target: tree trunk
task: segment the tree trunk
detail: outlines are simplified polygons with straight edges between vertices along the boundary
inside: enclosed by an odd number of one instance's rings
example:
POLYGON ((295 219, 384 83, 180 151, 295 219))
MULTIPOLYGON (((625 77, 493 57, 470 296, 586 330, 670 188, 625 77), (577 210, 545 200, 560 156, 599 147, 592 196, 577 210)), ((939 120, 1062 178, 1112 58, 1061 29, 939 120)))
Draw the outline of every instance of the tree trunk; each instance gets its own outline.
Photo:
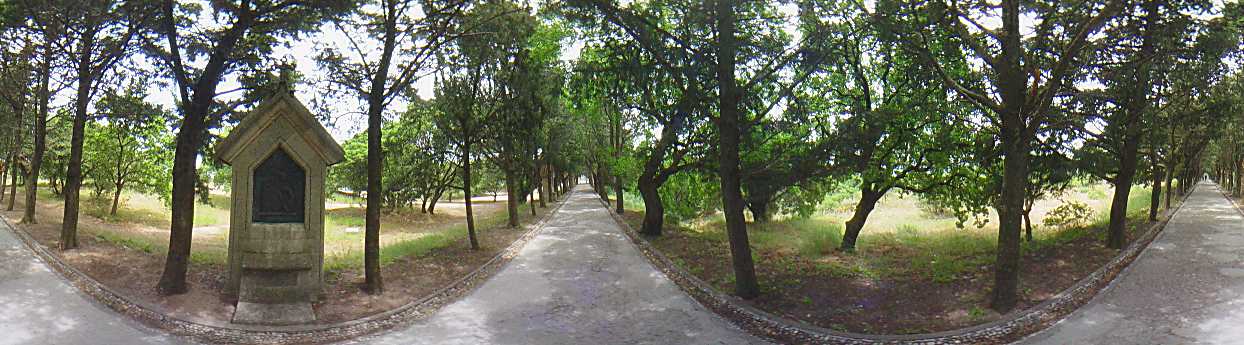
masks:
POLYGON ((616 209, 616 214, 624 214, 624 195, 623 182, 621 177, 614 175, 615 185, 616 209))
MULTIPOLYGON (((462 172, 463 176, 463 184, 464 202, 466 213, 466 220, 469 240, 471 249, 476 250, 481 249, 476 234, 473 216, 471 192, 472 177, 471 174, 471 164, 470 135, 464 135, 462 148, 463 166, 462 172)), ((494 191, 494 203, 496 200, 496 194, 494 191)))
MULTIPOLYGON (((189 82, 178 77, 182 100, 190 100, 182 103, 185 108, 183 120, 177 135, 172 172, 170 239, 164 269, 158 285, 159 292, 163 295, 181 294, 187 291, 185 281, 191 249, 196 187, 198 181, 197 164, 198 153, 203 146, 206 133, 206 121, 216 94, 216 88, 228 66, 228 61, 237 43, 253 24, 255 19, 252 13, 246 12, 239 16, 234 25, 221 36, 193 86, 193 96, 189 96, 182 81, 189 82)), ((166 0, 163 5, 164 29, 170 49, 170 59, 175 66, 181 66, 176 28, 173 22, 173 1, 166 0)))
POLYGON ((850 252, 855 250, 859 235, 866 223, 867 219, 879 201, 886 192, 885 190, 877 190, 875 191, 870 188, 861 188, 861 198, 856 206, 852 217, 845 223, 845 229, 842 241, 840 245, 840 249, 850 252))
POLYGON ((751 299, 759 296, 759 289, 750 248, 744 215, 744 201, 741 193, 739 163, 739 147, 742 128, 742 115, 739 106, 741 96, 735 75, 737 46, 735 34, 736 19, 734 0, 717 0, 718 58, 716 69, 718 82, 720 86, 719 99, 719 118, 717 122, 719 138, 719 165, 721 186, 728 239, 730 244, 735 283, 735 295, 745 299, 751 299))
POLYGON ((1165 185, 1164 183, 1166 189, 1164 199, 1164 208, 1168 210, 1171 206, 1171 200, 1173 192, 1172 186, 1173 182, 1173 178, 1177 171, 1174 164, 1174 158, 1170 158, 1167 165, 1168 169, 1165 175, 1165 185))
POLYGON ((1153 167, 1153 176, 1148 220, 1151 222, 1157 221, 1157 213, 1160 206, 1160 200, 1162 189, 1163 174, 1162 167, 1155 164, 1153 167))
POLYGON ((375 295, 382 294, 384 290, 380 264, 380 210, 382 206, 383 196, 382 174, 383 170, 382 127, 382 116, 383 104, 377 97, 374 101, 370 101, 368 120, 367 171, 367 189, 364 242, 365 290, 370 294, 375 295))
POLYGON ((115 217, 117 214, 119 203, 120 198, 123 188, 123 184, 116 184, 115 187, 116 188, 114 194, 111 208, 110 213, 111 216, 115 217))
POLYGON ((753 221, 757 223, 767 223, 771 221, 773 216, 770 208, 774 194, 763 192, 749 194, 746 200, 746 204, 747 208, 751 213, 753 217, 753 221))
POLYGON ((530 213, 533 217, 537 215, 536 207, 535 202, 535 193, 534 192, 528 194, 528 201, 530 213))
POLYGON ((558 196, 559 191, 556 190, 555 177, 555 170, 551 164, 546 164, 546 173, 545 175, 548 193, 550 198, 549 202, 553 202, 558 196))
MULTIPOLYGON (((9 199, 6 210, 9 211, 13 211, 15 208, 15 198, 18 182, 18 174, 19 173, 15 172, 10 176, 11 180, 9 187, 10 189, 10 194, 14 196, 9 199)), ((20 134, 18 134, 19 140, 20 143, 20 134)), ((26 188, 29 189, 29 183, 26 188)), ((29 197, 26 198, 29 199, 29 197)))
POLYGON ((78 248, 77 230, 80 201, 80 190, 82 183, 82 160, 85 125, 87 120, 87 109, 93 84, 92 65, 91 57, 94 50, 94 33, 82 33, 81 55, 78 61, 78 84, 75 102, 75 112, 72 128, 70 155, 67 164, 66 181, 64 190, 65 194, 63 216, 59 247, 63 250, 78 248))
POLYGON ((438 186, 438 190, 432 194, 431 198, 427 206, 427 212, 430 214, 435 214, 435 210, 440 198, 442 197, 443 191, 438 186))
POLYGON ((1134 75, 1136 79, 1127 106, 1125 123, 1127 127, 1121 152, 1120 169, 1115 179, 1115 191, 1111 206, 1107 245, 1114 249, 1122 249, 1126 243, 1127 207, 1138 161, 1138 152, 1141 139, 1140 120, 1148 108, 1148 93, 1151 86, 1149 71, 1155 48, 1153 40, 1154 29, 1150 27, 1156 20, 1157 3, 1153 0, 1145 2, 1146 12, 1146 25, 1138 63, 1134 75))
POLYGON ((546 193, 546 189, 543 182, 543 178, 538 171, 533 178, 538 182, 537 187, 537 191, 539 194, 539 203, 541 208, 547 207, 546 199, 550 196, 546 193))
POLYGON ((1032 222, 1030 217, 1033 205, 1032 205, 1035 200, 1029 200, 1026 204, 1023 213, 1023 220, 1025 232, 1026 241, 1031 243, 1034 239, 1032 222))
POLYGON ((595 188, 600 195, 601 199, 605 201, 607 205, 610 201, 608 186, 607 175, 603 166, 598 166, 595 179, 596 183, 597 184, 595 188))
POLYGON ((5 180, 9 173, 9 166, 14 160, 10 157, 3 163, 5 164, 0 164, 0 202, 3 202, 8 194, 7 193, 6 185, 5 180))
MULTIPOLYGON (((16 113, 16 133, 14 141, 13 155, 14 159, 12 161, 14 163, 20 159, 22 147, 24 130, 23 131, 24 119, 24 111, 16 113)), ((14 172, 11 176, 10 190, 10 194, 15 196, 18 182, 18 173, 14 172)), ((15 208, 15 197, 10 197, 6 210, 12 212, 15 208)), ((16 167, 18 164, 11 164, 16 167)), ((29 181, 26 185, 30 185, 29 181)))
POLYGON ((508 225, 513 228, 518 226, 518 199, 516 181, 517 179, 512 172, 506 171, 505 173, 507 196, 508 225))
POLYGON ((1003 184, 1000 206, 997 210, 1000 220, 994 289, 991 306, 995 311, 1004 312, 1011 310, 1018 303, 1018 296, 1020 249, 1020 235, 1023 205, 1026 197, 1029 156, 1029 142, 1012 129, 1012 135, 1004 135, 1005 156, 1004 161, 1003 184))
POLYGON ((637 182, 640 195, 644 201, 645 207, 644 219, 640 231, 641 234, 648 236, 660 236, 662 232, 664 212, 663 202, 660 198, 659 191, 659 185, 655 179, 654 172, 649 172, 646 168, 645 171, 640 177, 637 182))

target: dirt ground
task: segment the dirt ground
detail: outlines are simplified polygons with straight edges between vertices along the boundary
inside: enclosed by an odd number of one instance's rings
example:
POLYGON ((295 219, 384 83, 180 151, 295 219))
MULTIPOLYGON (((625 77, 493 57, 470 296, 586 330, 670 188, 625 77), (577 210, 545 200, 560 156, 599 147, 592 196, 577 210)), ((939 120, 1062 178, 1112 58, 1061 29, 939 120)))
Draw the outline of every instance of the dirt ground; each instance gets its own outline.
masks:
MULTIPOLYGON (((756 307, 783 317, 837 330, 870 334, 908 334, 947 331, 996 320, 1002 316, 988 308, 989 292, 993 283, 992 248, 984 248, 972 257, 938 257, 937 260, 965 260, 985 262, 948 279, 937 280, 909 268, 922 258, 910 248, 897 245, 885 245, 854 253, 846 253, 835 250, 821 257, 811 257, 786 250, 752 247, 762 291, 761 296, 748 302, 756 307), (861 261, 880 262, 884 273, 840 272, 841 268, 861 261)), ((1103 230, 1086 230, 1087 234, 1056 244, 1026 248, 1021 263, 1020 310, 1034 306, 1056 295, 1111 260, 1117 252, 1103 246, 1103 230)), ((722 241, 706 240, 689 229, 667 226, 665 234, 652 243, 683 268, 723 292, 733 291, 733 279, 728 246, 722 241)), ((637 228, 642 221, 642 212, 630 212, 625 216, 628 223, 637 228)), ((1130 238, 1134 238, 1150 224, 1132 224, 1130 238)), ((879 235, 865 231, 860 238, 879 235)))
MULTIPOLYGON (((59 200, 41 200, 37 213, 38 224, 17 225, 73 267, 131 299, 154 307, 165 314, 206 324, 223 325, 231 318, 236 299, 223 293, 226 270, 223 264, 192 264, 189 270, 187 293, 174 296, 159 296, 155 288, 163 268, 165 253, 163 249, 137 243, 102 239, 105 234, 122 232, 128 235, 158 236, 167 241, 167 230, 137 223, 107 222, 84 214, 80 217, 79 230, 80 248, 68 251, 57 250, 64 204, 59 200)), ((317 323, 331 323, 356 319, 393 309, 426 296, 452 283, 479 267, 505 248, 525 232, 526 226, 515 228, 500 226, 480 230, 481 250, 470 250, 466 240, 460 240, 417 257, 402 257, 381 268, 386 291, 377 297, 361 291, 363 277, 361 269, 346 269, 327 273, 321 302, 314 305, 318 318, 317 323)), ((15 225, 20 218, 24 198, 19 195, 15 211, 0 211, 1 215, 15 225)), ((219 233, 205 231, 195 235, 195 247, 201 242, 211 243, 219 233)), ((450 215, 435 216, 451 223, 455 218, 451 213, 456 203, 446 203, 443 207, 450 215)), ((500 206, 489 205, 484 209, 495 212, 504 211, 500 206)), ((528 216, 523 218, 526 225, 534 219, 528 216)), ((546 209, 538 209, 540 215, 547 213, 546 209)), ((530 215, 525 206, 521 214, 530 215)))

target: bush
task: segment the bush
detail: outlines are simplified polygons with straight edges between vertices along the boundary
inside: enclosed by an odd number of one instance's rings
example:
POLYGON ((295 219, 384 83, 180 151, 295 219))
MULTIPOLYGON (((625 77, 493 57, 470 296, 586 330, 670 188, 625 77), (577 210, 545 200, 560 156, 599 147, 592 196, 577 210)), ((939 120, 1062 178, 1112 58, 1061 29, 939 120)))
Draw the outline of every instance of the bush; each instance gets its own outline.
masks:
POLYGON ((1093 209, 1088 205, 1084 203, 1076 201, 1064 201, 1064 203, 1048 212, 1042 223, 1047 226, 1058 227, 1063 227, 1080 226, 1086 224, 1093 213, 1093 209))
POLYGON ((719 183, 710 176, 706 175, 687 172, 683 172, 674 175, 661 187, 660 194, 667 217, 676 222, 694 218, 708 213, 719 208, 721 200, 719 183))

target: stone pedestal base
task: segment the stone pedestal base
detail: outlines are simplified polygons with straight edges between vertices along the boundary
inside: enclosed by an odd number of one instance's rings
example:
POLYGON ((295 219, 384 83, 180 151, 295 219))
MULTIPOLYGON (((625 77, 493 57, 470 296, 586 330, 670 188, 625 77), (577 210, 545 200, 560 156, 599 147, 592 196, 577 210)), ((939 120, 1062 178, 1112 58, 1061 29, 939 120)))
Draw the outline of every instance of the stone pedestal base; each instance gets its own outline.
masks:
POLYGON ((291 325, 311 323, 316 320, 314 311, 310 303, 266 304, 262 303, 238 302, 231 322, 241 324, 276 325, 291 325))

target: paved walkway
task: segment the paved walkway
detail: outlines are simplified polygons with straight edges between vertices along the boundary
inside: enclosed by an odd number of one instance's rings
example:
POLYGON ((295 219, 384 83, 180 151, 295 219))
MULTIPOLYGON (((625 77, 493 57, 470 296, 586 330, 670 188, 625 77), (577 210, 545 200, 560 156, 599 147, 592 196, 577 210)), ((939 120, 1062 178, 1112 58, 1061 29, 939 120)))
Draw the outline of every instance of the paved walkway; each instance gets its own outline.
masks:
POLYGON ((429 319, 405 328, 351 342, 355 344, 731 344, 755 344, 764 342, 749 335, 695 302, 646 261, 589 190, 580 185, 542 231, 526 245, 515 259, 471 294, 445 307, 429 319))
MULTIPOLYGON (((580 186, 541 232, 505 267, 468 296, 443 308, 429 319, 399 329, 347 342, 351 344, 744 344, 762 343, 696 303, 653 267, 633 247, 592 193, 580 186)), ((1118 279, 1092 301, 1055 326, 1020 341, 1029 344, 1244 344, 1244 217, 1210 183, 1200 184, 1164 231, 1118 279)), ((8 229, 0 229, 0 344, 158 344, 185 343, 182 339, 159 334, 87 300, 30 253, 8 229)))
POLYGON ((4 224, 0 222, 0 344, 182 344, 184 340, 154 331, 89 300, 37 258, 4 224))
POLYGON ((1105 290, 1087 304, 1053 327, 1022 340, 1028 344, 1244 344, 1244 217, 1220 193, 1217 186, 1202 182, 1156 240, 1105 290))

